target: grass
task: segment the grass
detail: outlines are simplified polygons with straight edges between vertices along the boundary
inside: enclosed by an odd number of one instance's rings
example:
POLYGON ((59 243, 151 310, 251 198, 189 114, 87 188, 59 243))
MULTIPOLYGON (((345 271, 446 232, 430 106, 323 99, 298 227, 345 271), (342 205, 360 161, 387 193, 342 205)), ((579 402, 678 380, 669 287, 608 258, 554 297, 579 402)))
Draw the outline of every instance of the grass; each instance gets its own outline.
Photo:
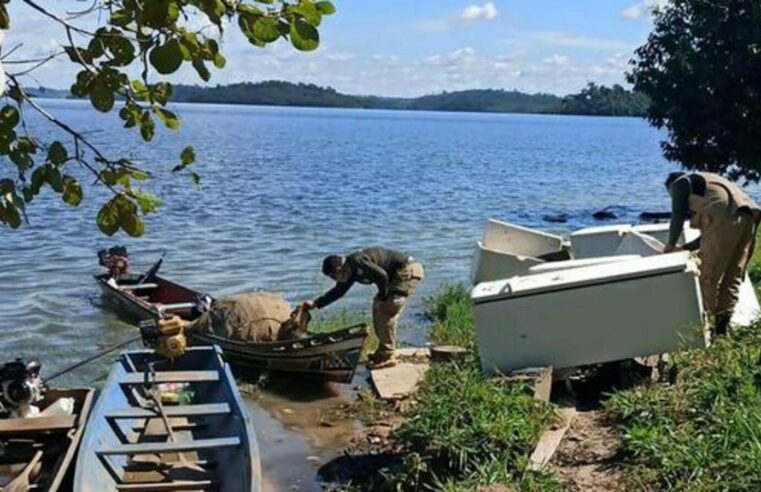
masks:
POLYGON ((679 354, 673 357, 678 376, 674 385, 654 385, 617 393, 607 402, 607 408, 620 422, 625 456, 631 480, 639 487, 705 491, 722 490, 761 490, 761 476, 758 472, 761 462, 761 367, 759 359, 761 352, 761 323, 734 333, 732 337, 719 340, 708 349, 679 354))
POLYGON ((468 347, 472 352, 462 361, 432 365, 416 397, 418 402, 405 414, 405 421, 392 437, 407 456, 401 469, 390 475, 397 488, 404 490, 472 490, 480 486, 497 484, 529 490, 550 490, 557 485, 546 475, 523 473, 527 459, 539 435, 554 419, 554 412, 549 405, 536 401, 522 384, 509 383, 502 379, 489 379, 482 374, 475 350, 476 344, 471 301, 467 290, 461 286, 448 286, 426 301, 426 311, 432 322, 430 334, 433 343, 468 347))

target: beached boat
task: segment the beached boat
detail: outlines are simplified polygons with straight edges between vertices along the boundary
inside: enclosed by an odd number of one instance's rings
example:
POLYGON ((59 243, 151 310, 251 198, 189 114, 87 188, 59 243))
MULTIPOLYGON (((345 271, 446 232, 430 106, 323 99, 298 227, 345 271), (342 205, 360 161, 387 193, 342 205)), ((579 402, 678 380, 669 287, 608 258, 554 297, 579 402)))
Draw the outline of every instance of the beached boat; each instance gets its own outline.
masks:
POLYGON ((103 492, 122 491, 153 491, 214 490, 222 492, 260 491, 261 481, 260 462, 253 427, 228 366, 223 362, 218 348, 212 347, 192 347, 183 355, 171 361, 161 357, 151 350, 130 351, 122 353, 115 365, 93 411, 82 442, 82 448, 77 461, 74 490, 103 492))
POLYGON ((61 490, 70 490, 74 471, 73 466, 95 395, 95 389, 48 389, 44 391, 42 400, 33 404, 40 409, 43 416, 23 418, 0 418, 0 490, 41 490, 53 492, 61 490), (46 411, 63 399, 73 402, 73 412, 69 414, 54 411, 50 416, 45 415, 46 411))
MULTIPOLYGON (((353 378, 368 331, 365 324, 357 324, 334 332, 312 335, 304 339, 258 343, 238 341, 209 334, 189 333, 192 344, 215 344, 221 347, 225 358, 235 369, 281 372, 313 377, 329 381, 349 383, 353 378)), ((164 315, 173 314, 188 321, 194 320, 199 314, 194 308, 197 299, 204 294, 161 277, 155 273, 151 275, 128 274, 120 276, 118 283, 108 273, 94 276, 100 287, 105 305, 127 320, 135 323, 148 320, 155 320, 164 315)))

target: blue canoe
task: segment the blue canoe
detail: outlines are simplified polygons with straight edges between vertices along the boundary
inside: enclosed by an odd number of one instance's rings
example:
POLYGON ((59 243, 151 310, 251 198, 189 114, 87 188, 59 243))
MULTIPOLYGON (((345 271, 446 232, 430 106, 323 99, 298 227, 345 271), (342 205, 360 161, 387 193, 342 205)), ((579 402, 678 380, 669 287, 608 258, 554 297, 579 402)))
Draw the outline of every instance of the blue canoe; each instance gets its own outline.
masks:
POLYGON ((171 362, 158 356, 151 350, 127 351, 119 357, 93 410, 84 435, 75 473, 74 490, 82 492, 213 490, 223 492, 261 491, 260 461, 252 423, 228 367, 223 361, 218 347, 192 347, 187 353, 171 362), (184 404, 171 404, 158 395, 168 392, 166 384, 182 384, 186 398, 184 404))

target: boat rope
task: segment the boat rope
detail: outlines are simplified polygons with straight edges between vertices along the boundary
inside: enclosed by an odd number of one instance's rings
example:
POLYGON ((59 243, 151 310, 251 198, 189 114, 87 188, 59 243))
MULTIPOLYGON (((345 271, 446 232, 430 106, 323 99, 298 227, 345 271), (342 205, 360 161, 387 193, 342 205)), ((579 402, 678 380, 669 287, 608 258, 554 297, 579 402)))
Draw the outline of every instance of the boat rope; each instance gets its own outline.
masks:
POLYGON ((132 337, 116 345, 95 354, 68 367, 57 372, 50 376, 45 378, 45 381, 48 382, 91 362, 141 339, 141 335, 132 337))

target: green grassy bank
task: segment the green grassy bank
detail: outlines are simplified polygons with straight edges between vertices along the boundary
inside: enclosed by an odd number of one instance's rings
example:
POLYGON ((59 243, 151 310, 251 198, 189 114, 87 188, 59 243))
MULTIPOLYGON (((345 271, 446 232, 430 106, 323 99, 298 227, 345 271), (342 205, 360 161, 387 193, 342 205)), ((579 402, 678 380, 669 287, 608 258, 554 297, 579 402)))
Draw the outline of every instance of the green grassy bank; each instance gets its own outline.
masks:
POLYGON ((528 457, 540 433, 555 419, 552 407, 533 398, 525 385, 507 382, 503 379, 483 377, 477 356, 471 301, 467 290, 460 286, 448 286, 426 301, 426 310, 431 319, 430 337, 435 344, 458 345, 470 349, 469 355, 461 361, 432 365, 416 397, 416 403, 405 412, 403 423, 391 437, 401 455, 405 456, 402 464, 386 471, 384 488, 402 490, 474 490, 480 486, 505 485, 511 489, 550 490, 557 487, 551 477, 541 474, 523 473, 528 457))

